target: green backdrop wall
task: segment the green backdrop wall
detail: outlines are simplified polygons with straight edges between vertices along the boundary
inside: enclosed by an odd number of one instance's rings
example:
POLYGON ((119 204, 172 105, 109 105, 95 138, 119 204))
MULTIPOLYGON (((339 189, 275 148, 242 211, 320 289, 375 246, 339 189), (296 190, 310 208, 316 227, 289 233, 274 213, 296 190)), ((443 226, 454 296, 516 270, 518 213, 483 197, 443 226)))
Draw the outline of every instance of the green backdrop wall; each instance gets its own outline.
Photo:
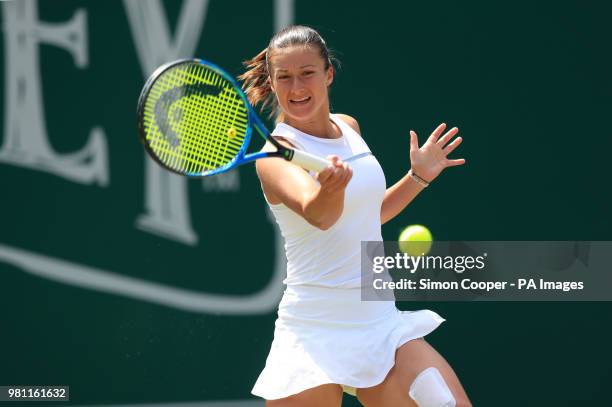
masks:
MULTIPOLYGON (((449 170, 399 216, 382 228, 386 241, 395 239, 403 225, 425 223, 439 240, 612 240, 610 173, 612 82, 610 6, 604 2, 404 2, 296 1, 17 0, 0 3, 2 19, 0 125, 0 385, 70 384, 72 405, 230 401, 228 405, 251 405, 250 389, 263 365, 271 342, 277 302, 282 292, 282 242, 267 212, 252 165, 217 178, 187 180, 165 173, 146 160, 136 136, 135 107, 144 80, 158 64, 184 56, 206 57, 238 75, 242 61, 260 51, 277 28, 294 22, 318 28, 341 61, 332 90, 332 109, 358 118, 364 137, 383 166, 389 185, 408 171, 409 129, 416 130, 422 141, 440 121, 460 127, 464 142, 455 155, 467 158, 466 166, 449 170)), ((401 303, 401 309, 432 308, 449 320, 427 339, 451 362, 476 406, 539 406, 600 405, 608 401, 612 359, 609 303, 401 303)), ((357 405, 348 396, 344 405, 357 405)))

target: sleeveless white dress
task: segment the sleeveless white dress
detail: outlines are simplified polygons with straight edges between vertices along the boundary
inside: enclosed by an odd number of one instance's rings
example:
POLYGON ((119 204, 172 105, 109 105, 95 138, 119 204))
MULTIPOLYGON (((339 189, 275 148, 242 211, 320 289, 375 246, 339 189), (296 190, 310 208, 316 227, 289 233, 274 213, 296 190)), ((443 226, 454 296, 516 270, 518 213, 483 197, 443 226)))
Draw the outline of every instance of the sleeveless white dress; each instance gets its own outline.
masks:
POLYGON ((382 169, 362 138, 339 117, 329 116, 343 132, 339 139, 323 139, 309 135, 283 123, 279 123, 272 134, 288 140, 299 149, 324 157, 333 153, 343 159, 359 157, 349 163, 353 169, 353 177, 346 188, 344 210, 338 221, 329 230, 323 231, 311 225, 283 204, 269 204, 285 240, 287 263, 286 289, 279 306, 272 345, 265 366, 252 390, 252 394, 268 400, 283 398, 326 383, 341 384, 347 393, 355 395, 355 389, 374 386, 382 382, 394 364, 396 349, 408 341, 425 336, 445 320, 431 310, 399 311, 393 301, 361 301, 361 241, 382 241, 380 215, 386 184, 382 169))

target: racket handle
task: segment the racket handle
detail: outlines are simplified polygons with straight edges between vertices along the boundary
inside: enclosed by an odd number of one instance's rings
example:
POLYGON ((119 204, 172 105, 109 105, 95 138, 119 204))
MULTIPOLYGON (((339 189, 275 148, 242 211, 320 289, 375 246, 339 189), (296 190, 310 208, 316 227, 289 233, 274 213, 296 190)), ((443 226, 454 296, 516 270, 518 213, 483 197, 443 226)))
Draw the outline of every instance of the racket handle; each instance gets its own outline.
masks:
POLYGON ((319 172, 326 168, 330 163, 330 162, 324 159, 309 153, 303 151, 297 150, 293 150, 293 155, 289 160, 305 169, 316 172, 319 172))

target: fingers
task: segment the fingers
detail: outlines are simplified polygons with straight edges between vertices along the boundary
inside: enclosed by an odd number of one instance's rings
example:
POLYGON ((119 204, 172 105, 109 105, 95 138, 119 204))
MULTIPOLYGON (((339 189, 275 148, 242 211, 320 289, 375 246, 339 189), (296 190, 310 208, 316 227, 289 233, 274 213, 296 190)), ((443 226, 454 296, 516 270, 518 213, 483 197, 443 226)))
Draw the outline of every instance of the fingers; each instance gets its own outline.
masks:
POLYGON ((326 183, 329 178, 330 178, 334 171, 335 167, 334 167, 330 165, 323 170, 316 174, 316 178, 319 183, 322 184, 326 183))
POLYGON ((446 164, 448 165, 446 166, 456 166, 465 164, 465 159, 455 159, 451 160, 447 160, 446 164))
POLYGON ((413 151, 417 150, 419 149, 418 142, 418 138, 416 133, 412 130, 410 130, 410 150, 413 151))
POLYGON ((325 158, 330 162, 326 168, 318 173, 317 173, 315 178, 321 183, 325 183, 334 173, 335 168, 337 167, 340 160, 339 156, 333 155, 329 155, 325 158))
POLYGON ((441 123, 433 132, 429 138, 428 140, 434 143, 436 142, 445 129, 446 128, 446 124, 445 123, 441 123))
POLYGON ((444 147, 450 140, 453 137, 460 131, 457 127, 454 127, 441 137, 438 139, 437 143, 440 147, 444 147))
POLYGON ((443 149, 445 155, 447 155, 451 153, 455 148, 461 144, 462 140, 462 138, 460 137, 458 137, 449 144, 443 149))
POLYGON ((329 155, 325 157, 327 158, 326 159, 331 162, 330 163, 328 166, 328 167, 335 168, 340 160, 340 157, 336 155, 329 155))
POLYGON ((336 156, 329 156, 328 158, 331 162, 329 166, 319 173, 317 174, 317 178, 322 188, 331 192, 341 190, 346 187, 346 186, 352 177, 353 171, 351 167, 347 163, 343 162, 336 156))
MULTIPOLYGON (((454 140, 443 149, 444 155, 447 156, 459 146, 463 140, 461 137, 458 137, 454 140)), ((458 159, 446 160, 446 166, 450 167, 451 166, 456 166, 465 164, 465 159, 461 158, 463 159, 458 159)), ((451 133, 452 130, 448 132, 451 133)))
POLYGON ((353 171, 347 163, 339 162, 339 166, 335 168, 334 173, 330 178, 327 183, 326 187, 331 190, 339 190, 345 188, 348 183, 352 177, 353 171))

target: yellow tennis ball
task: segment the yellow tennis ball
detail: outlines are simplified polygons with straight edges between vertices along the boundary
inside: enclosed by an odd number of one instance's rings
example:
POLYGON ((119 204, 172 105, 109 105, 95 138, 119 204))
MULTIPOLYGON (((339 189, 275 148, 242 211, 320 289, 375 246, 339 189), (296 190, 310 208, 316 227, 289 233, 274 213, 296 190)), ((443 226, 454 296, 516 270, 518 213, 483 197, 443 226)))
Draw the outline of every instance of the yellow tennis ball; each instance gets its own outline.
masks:
POLYGON ((426 255, 431 248, 432 242, 432 236, 430 231, 423 225, 410 225, 403 230, 400 235, 398 240, 400 252, 401 251, 411 256, 417 256, 426 255))
POLYGON ((236 137, 237 133, 236 129, 234 127, 230 127, 227 132, 227 134, 229 138, 233 138, 236 137))

